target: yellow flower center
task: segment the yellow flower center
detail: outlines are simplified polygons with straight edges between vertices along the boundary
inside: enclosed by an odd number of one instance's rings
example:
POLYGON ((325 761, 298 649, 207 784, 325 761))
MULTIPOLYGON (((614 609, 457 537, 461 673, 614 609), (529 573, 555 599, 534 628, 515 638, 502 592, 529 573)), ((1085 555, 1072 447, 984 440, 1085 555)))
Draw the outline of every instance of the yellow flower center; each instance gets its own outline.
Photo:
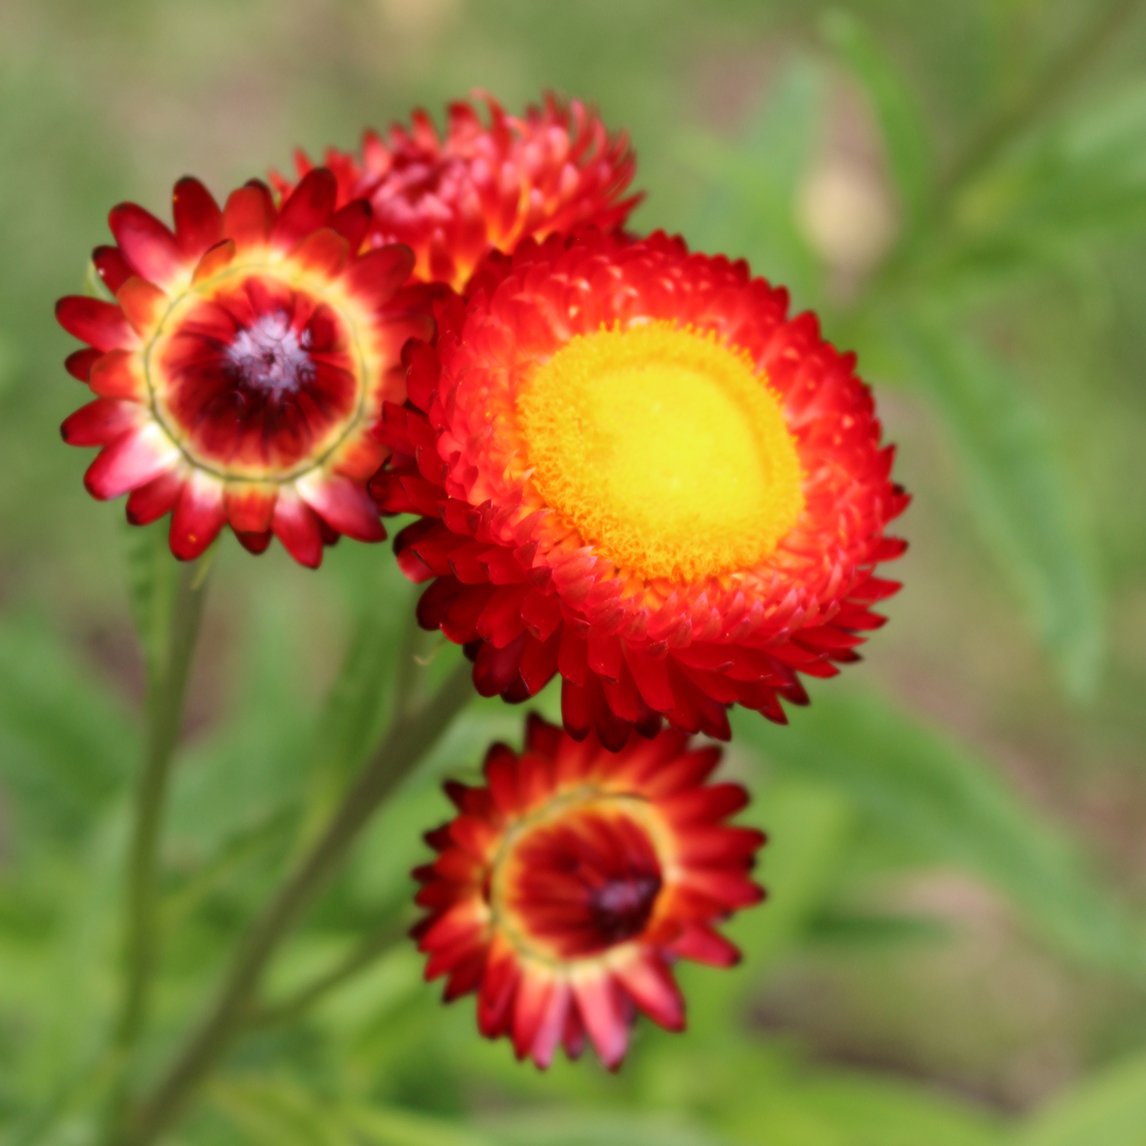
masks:
POLYGON ((785 423, 777 396, 747 358, 724 345, 713 335, 661 321, 624 329, 610 328, 574 337, 528 378, 516 405, 534 485, 544 500, 568 518, 588 544, 617 565, 649 579, 661 577, 688 581, 752 567, 771 553, 803 511, 802 475, 793 438, 785 423))

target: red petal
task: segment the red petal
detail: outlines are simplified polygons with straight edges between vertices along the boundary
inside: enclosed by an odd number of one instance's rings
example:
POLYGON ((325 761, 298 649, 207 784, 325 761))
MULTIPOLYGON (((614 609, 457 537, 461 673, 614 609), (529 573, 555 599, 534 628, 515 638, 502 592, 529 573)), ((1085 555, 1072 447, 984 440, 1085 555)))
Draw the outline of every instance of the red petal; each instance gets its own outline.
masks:
POLYGON ((151 282, 139 277, 132 277, 122 284, 117 293, 117 301, 120 305, 126 318, 140 335, 147 335, 154 330, 169 303, 168 296, 151 282))
POLYGON ((337 187, 334 175, 325 168, 314 168, 303 177, 283 204, 272 231, 272 242, 284 247, 291 247, 316 230, 327 226, 334 208, 337 194, 337 187))
POLYGON ((146 392, 146 383, 142 375, 135 353, 121 350, 112 350, 100 356, 91 369, 89 384, 94 392, 102 397, 116 399, 141 400, 146 392))
POLYGON ((740 952, 732 943, 707 926, 699 926, 688 929, 672 944, 672 951, 680 957, 715 967, 728 967, 736 964, 740 958, 740 952))
POLYGON ((276 488, 272 486, 260 486, 245 483, 227 485, 224 495, 227 519, 237 533, 260 535, 270 530, 272 524, 276 499, 276 488))
POLYGON ((57 321, 73 336, 101 351, 133 346, 137 343, 137 337, 118 305, 105 301, 82 296, 68 296, 59 300, 56 306, 57 321))
POLYGON ((111 499, 145 484, 171 467, 178 455, 155 427, 149 426, 141 430, 123 436, 102 450, 85 474, 85 485, 93 496, 102 500, 111 499))
POLYGON ((362 295, 369 305, 377 306, 387 302, 408 279, 416 261, 413 252, 409 247, 394 244, 373 250, 359 258, 349 270, 347 277, 351 290, 362 295))
POLYGON ((616 970, 618 979, 640 1009, 663 1028, 674 1031, 683 1030, 685 1023, 684 1002, 678 987, 671 973, 658 955, 651 954, 622 964, 616 970))
POLYGON ((193 275, 193 282, 197 284, 211 278, 225 269, 235 258, 237 251, 236 242, 229 239, 220 242, 206 251, 197 265, 193 275))
POLYGON ((332 277, 339 275, 345 267, 350 257, 350 249, 345 239, 334 231, 327 228, 309 234, 291 253, 292 259, 303 264, 315 273, 332 277))
POLYGON ((361 247, 369 231, 372 215, 372 211, 368 202, 359 198, 347 204, 334 214, 330 221, 330 227, 345 238, 352 252, 357 252, 361 247))
POLYGON ((336 530, 357 540, 368 542, 381 541, 386 535, 375 505, 363 487, 335 474, 311 480, 301 479, 297 484, 298 492, 305 502, 336 530))
POLYGON ((200 556, 215 539, 225 522, 225 517, 221 484, 215 479, 194 475, 184 485, 175 506, 170 526, 170 546, 175 556, 183 560, 192 560, 200 556))
POLYGON ((523 973, 514 1003, 511 1032, 515 1053, 519 1061, 531 1053, 535 1038, 548 1013, 550 1000, 556 987, 556 982, 549 971, 530 968, 523 973))
POLYGON ((130 267, 119 248, 114 246, 99 246, 93 253, 93 264, 102 282, 114 294, 122 284, 136 272, 130 267))
POLYGON ((259 555, 266 551, 273 536, 272 532, 268 530, 262 533, 251 533, 235 531, 235 535, 244 548, 253 554, 259 555))
POLYGON ((322 538, 317 517, 311 509, 294 495, 280 494, 276 502, 273 518, 273 531, 294 559, 305 566, 315 568, 321 563, 323 549, 322 538))
POLYGON ((722 783, 708 786, 700 790, 686 791, 662 801, 660 806, 666 815, 680 824, 721 820, 743 809, 749 802, 748 792, 740 785, 733 783, 722 783))
POLYGON ((531 1051, 531 1058, 540 1069, 547 1069, 551 1063, 557 1047, 561 1041, 567 1026, 572 1003, 572 992, 568 982, 558 980, 549 999, 547 1007, 533 1036, 531 1051))
POLYGON ((74 352, 65 359, 65 369, 76 379, 85 382, 89 380, 92 367, 101 355, 101 351, 91 348, 85 348, 74 352))
POLYGON ((223 215, 215 199, 200 181, 192 177, 184 177, 176 183, 173 194, 173 211, 176 237, 181 250, 186 256, 197 257, 222 239, 223 215))
POLYGON ((604 1065, 610 1069, 617 1069, 624 1057, 628 1044, 628 1025, 622 1012, 614 983, 606 973, 599 978, 574 980, 573 988, 580 1016, 590 1039, 604 1065))
POLYGON ((90 446, 108 444, 135 427, 141 408, 132 403, 105 399, 98 399, 78 410, 66 419, 61 428, 62 436, 68 444, 78 446, 90 446))
POLYGON ((109 225, 127 261, 137 275, 154 282, 165 282, 178 272, 182 264, 179 248, 171 231, 154 216, 135 204, 124 203, 113 208, 109 215, 109 225))
POLYGON ((161 517, 173 508, 180 494, 185 478, 178 470, 170 470, 160 475, 145 485, 131 491, 128 497, 126 508, 128 520, 134 525, 147 525, 161 517))
POLYGON ((274 220, 274 207, 269 189, 262 183, 254 181, 233 192, 227 199, 223 214, 223 233, 228 239, 233 240, 238 248, 257 247, 266 243, 274 220))

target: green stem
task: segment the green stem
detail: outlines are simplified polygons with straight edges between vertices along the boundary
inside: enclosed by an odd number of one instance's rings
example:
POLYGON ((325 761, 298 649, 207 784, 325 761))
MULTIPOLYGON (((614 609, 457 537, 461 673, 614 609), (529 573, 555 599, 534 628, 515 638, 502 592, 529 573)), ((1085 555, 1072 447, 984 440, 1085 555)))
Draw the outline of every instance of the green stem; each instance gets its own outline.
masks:
POLYGON ((255 1010, 246 1020, 246 1028, 264 1028, 288 1023, 309 1010, 319 1001, 370 967, 404 938, 405 930, 391 921, 368 934, 331 968, 285 997, 255 1010))
POLYGON ((163 651, 148 667, 145 749, 142 772, 136 789, 132 833, 128 858, 125 931, 125 988, 115 1032, 115 1048, 126 1073, 147 1019, 158 949, 156 918, 159 847, 174 754, 179 735, 187 683, 197 637, 205 594, 203 575, 206 567, 196 563, 174 567, 163 651))
POLYGON ((435 694, 411 712, 398 712, 385 738, 348 791, 320 836, 303 856, 244 935, 213 1004, 157 1086, 142 1102, 122 1134, 107 1141, 110 1146, 149 1146, 179 1117, 195 1090, 243 1026, 262 973, 285 936, 336 871, 373 814, 448 727, 452 718, 473 696, 469 664, 463 663, 435 694))

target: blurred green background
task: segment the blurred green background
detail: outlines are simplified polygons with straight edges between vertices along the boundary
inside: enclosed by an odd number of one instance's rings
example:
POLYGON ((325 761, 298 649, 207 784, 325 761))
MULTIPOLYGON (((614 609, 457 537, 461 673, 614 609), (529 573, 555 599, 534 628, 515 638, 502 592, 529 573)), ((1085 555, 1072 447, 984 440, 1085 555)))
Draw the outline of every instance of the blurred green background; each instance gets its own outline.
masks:
MULTIPOLYGON (((858 350, 915 501, 902 526, 912 550, 889 574, 907 582, 861 667, 811 689, 814 703, 784 730, 742 713, 727 762, 757 795, 748 817, 772 835, 761 871, 771 902, 731 925, 747 956, 737 971, 684 970, 692 1030, 682 1038, 640 1025, 630 1061, 616 1078, 589 1062, 539 1075, 475 1033, 471 1001, 442 1009, 407 944, 386 941, 409 896, 422 830, 447 815, 436 780, 474 768, 491 736, 518 738, 522 712, 478 702, 391 808, 272 972, 269 995, 283 997, 365 937, 383 953, 307 1015, 266 1023, 239 1043, 171 1142, 200 1146, 758 1145, 829 1146, 1142 1146, 1146 1141, 1146 493, 1146 322, 1146 5, 1114 0, 883 0, 841 5, 795 0, 578 0, 202 0, 196 3, 5 0, 0 12, 0 669, 0 1142, 88 1143, 105 1076, 101 1056, 118 989, 119 885, 144 679, 123 581, 130 548, 121 508, 91 503, 79 481, 89 455, 60 444, 56 426, 84 397, 60 365, 72 344, 50 317, 55 297, 78 290, 110 205, 127 198, 165 214, 173 180, 194 172, 219 191, 289 162, 293 147, 354 146, 361 132, 485 86, 514 110, 550 87, 593 102, 635 141, 646 198, 635 225, 683 233, 696 248, 740 256, 822 316, 828 338, 858 350)), ((146 1064, 157 1069, 314 812, 347 778, 345 743, 365 741, 385 717, 388 653, 411 598, 384 547, 339 545, 316 576, 276 552, 254 561, 226 539, 216 560, 164 859, 164 968, 146 1064), (343 697, 316 737, 312 723, 351 635, 378 682, 369 695, 343 697)))

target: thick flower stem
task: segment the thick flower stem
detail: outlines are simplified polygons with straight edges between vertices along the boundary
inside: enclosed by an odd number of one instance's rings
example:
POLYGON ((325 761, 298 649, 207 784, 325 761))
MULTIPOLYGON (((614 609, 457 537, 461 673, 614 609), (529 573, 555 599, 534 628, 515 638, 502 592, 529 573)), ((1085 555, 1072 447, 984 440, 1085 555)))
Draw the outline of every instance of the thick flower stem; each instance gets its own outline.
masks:
POLYGON ((313 899, 334 874, 377 809, 450 724, 452 718, 473 695, 469 665, 463 663, 432 697, 410 712, 398 712, 384 740, 345 795, 324 830, 302 857, 243 937, 214 1002, 166 1074, 140 1105, 112 1146, 149 1146, 180 1115, 196 1088, 244 1025, 259 979, 279 945, 313 899))
POLYGON ((156 910, 159 849, 167 794, 183 710, 183 702, 197 638, 205 591, 204 569, 200 563, 173 566, 161 651, 150 661, 146 717, 145 755, 136 794, 127 873, 125 938, 125 989, 115 1034, 116 1048, 126 1072, 134 1047, 146 1023, 158 946, 156 910))

